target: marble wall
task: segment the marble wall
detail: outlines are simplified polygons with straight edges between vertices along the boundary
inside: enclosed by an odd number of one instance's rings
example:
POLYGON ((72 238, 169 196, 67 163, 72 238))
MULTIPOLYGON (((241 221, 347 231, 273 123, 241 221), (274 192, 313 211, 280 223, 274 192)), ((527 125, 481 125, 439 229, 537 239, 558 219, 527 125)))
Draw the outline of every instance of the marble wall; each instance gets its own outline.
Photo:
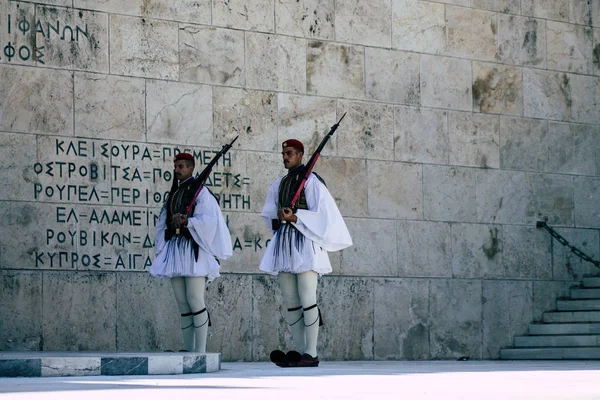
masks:
POLYGON ((208 286, 207 303, 213 320, 208 350, 222 353, 224 360, 266 360, 271 350, 292 345, 277 280, 256 268, 271 233, 259 218, 269 184, 283 172, 279 144, 287 138, 299 138, 311 154, 331 125, 348 112, 315 169, 326 181, 354 237, 354 246, 331 256, 334 273, 319 280, 319 302, 325 322, 318 349, 324 360, 498 358, 500 348, 507 346, 583 276, 598 273, 534 226, 537 220, 545 220, 591 257, 600 258, 600 1, 573 0, 193 0, 47 0, 25 1, 0 0, 0 318, 0 350, 77 350, 144 351, 177 350, 182 347, 176 308, 169 282, 152 278, 146 271, 151 262, 155 219, 172 181, 172 156, 183 150, 194 152, 199 168, 207 164, 224 143, 240 135, 233 149, 217 165, 207 184, 217 195, 233 236, 234 257, 222 263, 223 276, 208 286))

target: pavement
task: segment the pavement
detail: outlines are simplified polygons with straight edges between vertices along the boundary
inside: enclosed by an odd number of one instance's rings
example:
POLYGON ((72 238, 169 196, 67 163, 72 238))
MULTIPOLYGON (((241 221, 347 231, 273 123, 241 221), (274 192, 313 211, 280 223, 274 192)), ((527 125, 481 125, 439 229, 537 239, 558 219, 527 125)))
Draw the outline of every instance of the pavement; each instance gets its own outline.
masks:
POLYGON ((359 361, 355 362, 322 362, 318 368, 279 368, 270 363, 222 363, 222 370, 215 373, 203 374, 159 376, 111 376, 48 378, 0 378, 0 399, 57 400, 83 399, 88 400, 104 399, 115 400, 121 399, 136 400, 165 399, 169 400, 188 399, 200 400, 215 399, 239 400, 258 399, 262 400, 321 399, 454 399, 468 400, 495 399, 600 399, 600 361, 359 361))

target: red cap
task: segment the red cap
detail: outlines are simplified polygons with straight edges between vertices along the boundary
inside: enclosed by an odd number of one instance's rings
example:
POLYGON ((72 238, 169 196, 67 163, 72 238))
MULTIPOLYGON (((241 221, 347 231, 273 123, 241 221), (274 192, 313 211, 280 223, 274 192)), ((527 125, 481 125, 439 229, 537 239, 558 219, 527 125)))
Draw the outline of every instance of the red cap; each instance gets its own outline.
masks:
POLYGON ((282 143, 282 148, 291 147, 297 149, 301 149, 299 150, 304 151, 304 147, 302 143, 298 140, 294 139, 288 139, 282 143))
POLYGON ((185 160, 194 161, 194 158, 192 154, 186 153, 179 153, 175 156, 174 161, 174 162, 182 160, 185 160))

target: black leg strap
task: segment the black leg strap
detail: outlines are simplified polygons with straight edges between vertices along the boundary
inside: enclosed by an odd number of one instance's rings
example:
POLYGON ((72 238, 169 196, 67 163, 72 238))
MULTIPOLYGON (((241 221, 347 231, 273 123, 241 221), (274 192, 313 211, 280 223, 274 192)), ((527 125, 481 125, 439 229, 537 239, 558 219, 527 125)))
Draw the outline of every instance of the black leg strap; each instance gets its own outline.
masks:
POLYGON ((311 310, 316 307, 317 307, 318 313, 318 318, 312 323, 308 325, 305 324, 305 327, 308 327, 314 325, 318 320, 319 322, 319 326, 323 326, 324 325, 320 310, 317 306, 317 304, 315 304, 313 305, 303 309, 304 312, 311 310))
POLYGON ((203 313, 204 312, 206 312, 208 317, 206 322, 199 326, 196 326, 194 325, 195 328, 199 328, 203 326, 204 326, 207 322, 209 327, 212 326, 211 322, 210 315, 206 308, 191 314, 194 316, 196 316, 203 313))
MULTIPOLYGON (((182 312, 181 317, 185 317, 192 316, 192 312, 188 312, 190 313, 183 313, 182 312)), ((183 327, 180 329, 184 330, 189 328, 193 326, 193 321, 192 319, 192 323, 185 327, 183 327)))
MULTIPOLYGON (((287 310, 288 312, 292 312, 297 311, 302 309, 302 306, 297 306, 299 307, 289 308, 287 310)), ((296 324, 301 320, 303 319, 303 313, 301 313, 300 317, 293 323, 290 324, 290 326, 294 326, 296 324)))

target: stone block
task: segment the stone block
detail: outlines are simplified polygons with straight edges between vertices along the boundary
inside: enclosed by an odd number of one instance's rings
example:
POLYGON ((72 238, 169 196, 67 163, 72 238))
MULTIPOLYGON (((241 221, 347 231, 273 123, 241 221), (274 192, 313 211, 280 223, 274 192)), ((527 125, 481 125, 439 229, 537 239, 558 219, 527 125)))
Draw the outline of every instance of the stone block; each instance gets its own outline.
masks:
POLYGON ((392 105, 365 102, 338 100, 338 115, 348 112, 336 133, 337 141, 337 151, 339 156, 365 159, 394 160, 394 111, 392 105))
POLYGON ((447 41, 446 36, 445 5, 440 4, 415 0, 392 0, 392 48, 401 50, 439 54, 445 50, 447 41))
POLYGON ((281 350, 285 352, 294 348, 292 336, 286 320, 286 312, 287 306, 284 301, 279 284, 278 277, 267 275, 256 275, 252 277, 252 319, 253 323, 252 334, 252 357, 253 361, 268 361, 270 352, 277 349, 281 350))
POLYGON ((501 348, 513 346, 513 336, 526 334, 528 326, 531 322, 533 317, 533 282, 503 281, 483 281, 483 290, 482 301, 483 305, 482 350, 482 359, 498 359, 501 348))
POLYGON ((0 300, 3 305, 0 309, 0 350, 5 351, 41 351, 44 343, 42 324, 42 273, 25 271, 0 271, 0 285, 3 289, 0 293, 0 300))
POLYGON ((430 320, 429 315, 429 281, 413 279, 379 279, 374 282, 374 360, 396 360, 400 359, 415 360, 425 360, 430 358, 429 337, 430 320))
POLYGON ((72 72, 48 69, 6 66, 0 65, 0 82, 4 83, 0 88, 0 109, 2 109, 2 118, 0 118, 0 130, 4 131, 73 136, 73 77, 72 72))
POLYGON ((43 314, 44 350, 57 351, 116 351, 116 339, 115 335, 117 316, 117 300, 116 273, 75 272, 65 272, 45 271, 43 278, 43 304, 53 304, 52 307, 45 309, 43 314))
POLYGON ((562 0, 522 0, 521 5, 521 10, 523 15, 552 20, 568 22, 569 18, 569 2, 562 0))
POLYGON ((238 275, 221 275, 223 276, 207 286, 207 293, 206 300, 207 308, 211 314, 212 325, 208 330, 207 352, 221 353, 224 361, 252 361, 252 346, 248 344, 252 335, 253 324, 252 315, 252 276, 238 275))
POLYGON ((3 228, 0 232, 1 255, 2 269, 71 269, 73 259, 69 256, 77 251, 77 243, 67 232, 76 230, 76 224, 73 220, 59 228, 64 236, 59 244, 57 238, 59 230, 56 226, 56 205, 51 204, 24 202, 6 202, 0 202, 0 216, 3 223, 3 228), (58 255, 63 252, 63 257, 58 255))
POLYGON ((260 213, 263 209, 268 191, 270 186, 277 178, 286 174, 288 172, 284 168, 281 154, 268 153, 248 152, 247 176, 251 177, 252 183, 249 188, 249 195, 251 199, 251 212, 260 213))
POLYGON ((550 150, 548 144, 548 123, 545 121, 534 119, 510 118, 500 117, 500 168, 506 169, 545 171, 549 169, 550 150))
POLYGON ((569 124, 548 122, 548 146, 551 156, 548 160, 548 170, 552 172, 582 175, 594 175, 599 172, 596 167, 596 147, 600 140, 600 127, 591 125, 569 124))
POLYGON ((446 223, 417 221, 397 221, 398 259, 398 275, 402 277, 414 276, 421 277, 452 277, 451 262, 452 253, 451 244, 450 225, 446 223))
POLYGON ((460 7, 446 6, 446 20, 447 46, 444 54, 451 56, 486 61, 495 61, 497 57, 497 14, 493 12, 471 9, 460 7))
POLYGON ((576 282, 563 282, 541 281, 533 281, 533 322, 542 322, 542 317, 544 312, 552 311, 556 311, 557 299, 568 297, 571 285, 572 286, 578 283, 576 282))
POLYGON ((227 0, 213 0, 212 9, 212 21, 213 25, 233 28, 241 30, 251 31, 274 32, 274 1, 270 0, 252 0, 231 2, 227 0))
POLYGON ((364 47, 338 44, 319 41, 309 41, 307 55, 307 93, 313 95, 350 98, 360 99, 364 98, 365 85, 364 68, 364 47))
POLYGON ((5 200, 20 200, 25 201, 34 199, 35 187, 39 180, 33 167, 37 158, 37 144, 35 135, 0 133, 0 199, 5 200), (20 156, 14 157, 15 153, 20 156))
POLYGON ((481 330, 482 320, 482 281, 458 280, 440 280, 430 281, 429 315, 430 327, 430 353, 432 359, 456 359, 460 357, 468 357, 474 359, 480 359, 482 350, 482 334, 481 330))
POLYGON ((394 136, 395 150, 395 159, 399 161, 444 164, 448 163, 449 148, 447 111, 434 109, 407 107, 398 106, 394 108, 395 116, 394 136))
POLYGON ((95 0, 73 0, 73 4, 75 8, 81 8, 102 11, 114 14, 124 14, 138 16, 142 16, 182 22, 187 22, 203 24, 210 24, 211 20, 211 0, 152 0, 151 2, 143 0, 132 0, 125 2, 118 0, 106 0, 99 2, 95 0))
POLYGON ((592 28, 566 23, 550 21, 546 22, 547 36, 547 69, 586 74, 590 72, 591 60, 590 50, 592 46, 592 28))
POLYGON ((107 139, 134 140, 144 140, 145 122, 145 84, 144 79, 113 76, 114 75, 95 75, 83 73, 75 73, 75 130, 78 136, 107 139))
POLYGON ((157 375, 178 374, 182 374, 184 370, 183 363, 183 357, 148 356, 148 375, 157 375))
POLYGON ((375 0, 367 2, 358 2, 354 0, 335 0, 335 38, 338 41, 369 46, 375 46, 389 48, 391 45, 391 20, 388 19, 392 9, 390 0, 375 0))
MULTIPOLYGON (((41 6, 36 6, 36 21, 40 21, 42 26, 48 28, 42 33, 37 33, 35 39, 37 47, 44 53, 43 62, 44 66, 66 69, 76 69, 92 72, 109 73, 109 57, 108 53, 109 47, 108 14, 90 11, 76 10, 72 8, 60 8, 41 6), (62 36, 51 30, 60 23, 62 36), (64 41, 58 39, 64 37, 64 41)), ((37 65, 43 64, 39 60, 37 65)))
POLYGON ((500 139, 499 118, 495 116, 481 115, 468 113, 450 112, 448 116, 449 156, 450 164, 455 165, 469 166, 487 168, 500 168, 500 139))
POLYGON ((350 278, 329 276, 321 278, 318 290, 318 304, 321 311, 325 325, 320 328, 318 351, 320 360, 370 360, 374 358, 373 352, 374 300, 374 284, 372 279, 350 278))
POLYGON ((419 55, 397 51, 367 47, 365 53, 366 94, 369 99, 386 102, 413 105, 420 105, 420 96, 419 55))
POLYGON ((0 360, 0 376, 5 377, 41 377, 41 360, 38 358, 34 359, 0 360))
POLYGON ((498 225, 470 224, 453 224, 451 232, 452 247, 452 276, 458 278, 476 278, 474 279, 505 278, 505 274, 503 261, 503 247, 504 243, 502 235, 502 227, 498 225))
POLYGON ((493 64, 479 63, 473 62, 473 110, 477 112, 515 115, 519 116, 523 114, 523 93, 522 70, 519 68, 493 64))
POLYGON ((299 93, 306 93, 306 40, 284 36, 248 32, 245 36, 246 42, 246 84, 248 88, 299 93))
POLYGON ((523 69, 524 102, 524 116, 529 117, 569 121, 594 123, 597 113, 595 99, 598 95, 596 85, 598 85, 597 78, 587 76, 548 71, 541 71, 529 69, 523 69))
POLYGON ((334 158, 324 157, 319 159, 315 167, 315 172, 319 174, 325 181, 329 191, 343 216, 366 217, 368 214, 368 193, 367 170, 367 164, 365 160, 348 158, 334 158))
POLYGON ((41 358, 41 377, 76 376, 98 376, 101 372, 101 359, 98 357, 85 357, 78 356, 74 357, 47 357, 41 358))
POLYGON ((148 357, 135 357, 101 357, 101 375, 115 376, 116 375, 148 375, 148 357))
POLYGON ((110 73, 117 75, 128 75, 151 78, 173 80, 179 80, 179 62, 178 39, 179 35, 177 23, 157 20, 116 15, 112 15, 110 19, 110 73))
POLYGON ((235 136, 241 135, 235 144, 236 148, 247 150, 270 151, 276 151, 279 147, 277 141, 277 95, 272 92, 248 90, 222 87, 214 87, 213 91, 214 95, 214 142, 219 143, 231 142, 235 136))
POLYGON ((203 355, 195 356, 184 356, 182 362, 183 374, 207 373, 207 363, 208 353, 203 355))
MULTIPOLYGON (((233 248, 233 256, 227 260, 221 262, 221 272, 230 273, 256 273, 260 272, 258 269, 261 259, 266 249, 267 242, 272 238, 272 231, 260 216, 254 213, 236 212, 230 212, 225 215, 231 235, 231 239, 233 248)), ((260 204, 261 209, 264 204, 260 204)))
MULTIPOLYGON (((180 326, 180 317, 170 281, 166 279, 159 279, 152 276, 148 273, 118 273, 117 278, 116 291, 117 302, 116 306, 118 311, 116 331, 117 351, 124 352, 155 351, 171 350, 176 352, 184 348, 180 326)), ((209 308, 210 303, 206 303, 209 308)), ((149 362, 149 366, 153 363, 149 362)))
POLYGON ((552 175, 532 174, 527 177, 532 195, 531 209, 535 212, 535 216, 536 220, 545 220, 551 225, 560 225, 573 226, 574 220, 574 212, 573 177, 560 175, 552 175))
POLYGON ((420 219, 423 215, 423 187, 422 178, 423 174, 421 165, 392 162, 367 161, 368 173, 368 205, 369 215, 373 217, 387 218, 420 219))
POLYGON ((472 74, 471 61, 464 59, 451 58, 423 55, 420 60, 421 64, 421 85, 420 89, 421 93, 421 105, 427 107, 444 108, 457 110, 472 111, 472 74), (451 75, 454 79, 446 79, 451 75))
POLYGON ((147 140, 151 142, 168 143, 175 143, 181 145, 208 146, 213 145, 212 140, 213 123, 212 90, 210 86, 150 80, 146 84, 146 106, 147 128, 147 140))
MULTIPOLYGON (((593 45, 592 56, 592 62, 590 68, 590 74, 597 75, 595 76, 600 76, 600 28, 593 28, 593 40, 592 47, 593 45)), ((600 15, 599 18, 600 21, 600 15)))
POLYGON ((596 2, 592 1, 584 0, 573 0, 569 2, 570 10, 570 16, 569 20, 570 22, 582 25, 590 25, 596 27, 600 26, 600 4, 596 2))
POLYGON ((529 226, 516 226, 504 225, 502 229, 503 244, 503 258, 502 258, 507 279, 548 280, 552 278, 552 260, 551 237, 545 232, 529 226))
POLYGON ((423 166, 423 187, 424 209, 424 219, 430 220, 472 222, 476 221, 477 217, 476 198, 476 170, 472 169, 430 165, 423 166))
MULTIPOLYGON (((598 268, 591 263, 585 261, 575 255, 569 248, 562 245, 557 241, 553 241, 552 248, 553 280, 574 281, 580 281, 586 276, 598 275, 598 268)), ((570 245, 574 246, 593 259, 598 260, 600 256, 600 247, 599 232, 594 230, 565 228, 554 228, 560 234, 568 241, 570 245)))
POLYGON ((597 124, 600 113, 600 78, 591 76, 577 75, 570 75, 572 105, 571 106, 571 120, 578 122, 584 123, 597 124))
POLYGON ((492 11, 497 11, 502 13, 515 14, 519 14, 520 12, 521 4, 520 0, 472 0, 471 6, 474 8, 479 8, 492 11))
POLYGON ((233 86, 245 86, 244 34, 240 31, 210 27, 188 25, 184 25, 179 29, 180 79, 183 81, 233 86))
MULTIPOLYGON (((0 64, 26 65, 35 66, 38 59, 44 60, 43 56, 40 56, 40 51, 36 52, 34 46, 36 41, 34 32, 35 28, 35 5, 27 3, 14 1, 2 1, 0 4, 0 13, 3 17, 0 20, 0 43, 2 43, 2 48, 0 54, 0 64), (24 31, 19 28, 19 24, 23 23, 22 27, 26 27, 24 20, 29 23, 31 29, 24 31), (11 56, 11 45, 14 52, 11 56)), ((3 77, 2 81, 6 82, 3 77)))
POLYGON ((280 34, 327 40, 334 40, 334 0, 304 0, 300 1, 294 0, 278 0, 275 4, 275 18, 276 32, 280 34))
POLYGON ((590 228, 600 228, 600 209, 598 206, 600 199, 600 179, 587 177, 574 177, 574 188, 575 226, 581 228, 585 227, 590 228))
POLYGON ((349 248, 342 251, 342 257, 341 274, 355 276, 398 276, 396 236, 396 226, 394 220, 374 219, 361 219, 347 218, 345 221, 349 230, 354 244, 349 248))
POLYGON ((526 223, 532 223, 535 217, 534 212, 531 207, 532 196, 526 174, 522 172, 510 171, 486 170, 478 170, 476 174, 476 187, 477 221, 483 223, 525 224, 526 223))
MULTIPOLYGON (((330 127, 339 119, 336 113, 336 100, 322 97, 294 95, 279 92, 277 101, 278 109, 278 133, 277 137, 278 143, 275 150, 280 154, 282 142, 293 137, 303 142, 305 150, 305 162, 307 162, 310 156, 317 148, 324 137, 329 131, 330 127)), ((337 138, 350 127, 345 120, 340 126, 339 132, 330 139, 323 150, 323 155, 337 155, 337 138)))
POLYGON ((510 64, 522 65, 536 67, 545 67, 546 63, 546 26, 545 21, 532 18, 510 15, 499 14, 498 19, 498 61, 510 64))

